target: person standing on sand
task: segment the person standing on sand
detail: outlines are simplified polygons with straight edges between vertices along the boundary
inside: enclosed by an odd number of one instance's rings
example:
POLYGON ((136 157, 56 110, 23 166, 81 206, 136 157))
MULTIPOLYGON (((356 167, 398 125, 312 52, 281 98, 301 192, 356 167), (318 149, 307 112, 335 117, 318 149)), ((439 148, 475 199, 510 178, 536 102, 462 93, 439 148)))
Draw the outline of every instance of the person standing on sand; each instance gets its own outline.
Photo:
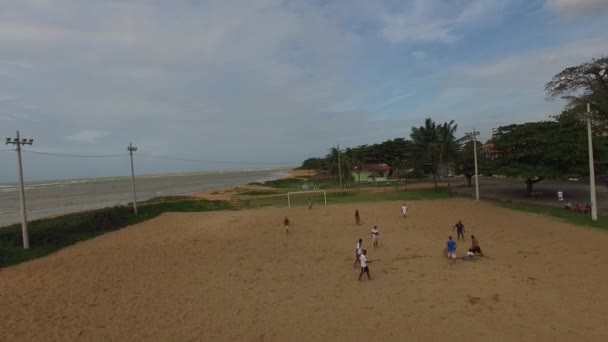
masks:
POLYGON ((309 198, 308 204, 308 208, 309 210, 312 209, 313 204, 312 202, 312 198, 309 198))
POLYGON ((457 237, 459 241, 462 236, 463 241, 464 239, 465 241, 464 233, 465 231, 464 226, 460 220, 459 220, 457 224, 453 227, 453 231, 456 230, 457 232, 457 237))
POLYGON ((406 218, 407 217, 407 213, 408 209, 405 203, 404 203, 401 208, 403 216, 403 218, 406 218))
POLYGON ((448 258, 452 260, 456 260, 456 250, 457 246, 456 241, 453 240, 451 235, 449 238, 447 242, 446 241, 447 247, 447 254, 448 258))
POLYGON ((371 235, 373 242, 373 246, 376 247, 378 246, 379 231, 377 227, 378 226, 374 226, 371 231, 371 235))
POLYGON ((372 279, 370 275, 369 269, 367 265, 368 262, 366 256, 367 251, 363 249, 362 253, 359 258, 361 267, 361 271, 358 280, 360 281, 363 274, 366 273, 368 277, 369 280, 373 280, 372 279))
POLYGON ((355 217, 355 221, 358 226, 360 223, 360 215, 358 210, 357 208, 354 215, 355 217))
POLYGON ((363 250, 362 247, 363 240, 361 239, 359 239, 357 244, 356 247, 356 258, 354 264, 354 268, 356 268, 358 262, 359 263, 360 261, 360 255, 361 255, 363 250))
POLYGON ((284 228, 287 235, 289 232, 289 226, 290 222, 288 218, 286 216, 283 222, 284 228))
POLYGON ((471 237, 472 245, 470 250, 475 253, 479 254, 480 256, 484 256, 480 248, 478 240, 476 239, 474 235, 471 235, 471 237))

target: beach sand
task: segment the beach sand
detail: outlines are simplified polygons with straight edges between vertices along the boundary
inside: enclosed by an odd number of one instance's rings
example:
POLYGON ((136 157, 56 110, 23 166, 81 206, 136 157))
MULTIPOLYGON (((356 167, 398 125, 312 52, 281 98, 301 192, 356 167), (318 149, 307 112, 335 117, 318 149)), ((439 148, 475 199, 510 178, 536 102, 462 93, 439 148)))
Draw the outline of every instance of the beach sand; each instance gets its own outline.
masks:
MULTIPOLYGON (((400 202, 357 203, 313 208, 272 208, 237 211, 169 214, 68 247, 49 256, 0 270, 0 341, 136 341, 147 340, 170 341, 478 341, 608 341, 608 253, 608 233, 563 223, 549 218, 462 199, 408 202, 410 218, 400 217, 400 202), (441 253, 452 226, 461 218, 469 235, 476 234, 487 256, 475 262, 458 261, 451 265, 441 253), (358 269, 353 268, 356 239, 363 237, 373 279, 358 281, 358 269), (380 230, 380 248, 373 249, 368 231, 374 223, 380 230), (285 215, 293 222, 288 237, 280 226, 285 215), (353 214, 358 207, 363 225, 355 226, 353 214)), ((465 253, 468 242, 459 244, 459 257, 465 253)))

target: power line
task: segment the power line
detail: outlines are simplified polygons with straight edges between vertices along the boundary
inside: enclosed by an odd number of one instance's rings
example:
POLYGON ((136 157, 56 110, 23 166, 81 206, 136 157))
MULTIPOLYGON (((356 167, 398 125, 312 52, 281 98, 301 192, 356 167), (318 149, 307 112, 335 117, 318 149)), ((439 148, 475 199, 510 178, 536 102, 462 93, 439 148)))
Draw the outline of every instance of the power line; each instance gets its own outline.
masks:
POLYGON ((0 149, 0 152, 2 152, 15 151, 15 149, 0 149))
POLYGON ((59 153, 41 152, 29 150, 23 150, 23 152, 37 154, 44 155, 48 155, 65 157, 86 158, 105 158, 112 157, 125 156, 129 154, 125 153, 120 154, 104 155, 81 155, 63 154, 59 153))
POLYGON ((173 160, 204 163, 225 164, 248 165, 288 165, 299 164, 297 163, 279 163, 257 162, 246 162, 224 161, 220 161, 202 160, 183 158, 171 157, 157 156, 142 154, 137 153, 137 156, 152 158, 173 160))

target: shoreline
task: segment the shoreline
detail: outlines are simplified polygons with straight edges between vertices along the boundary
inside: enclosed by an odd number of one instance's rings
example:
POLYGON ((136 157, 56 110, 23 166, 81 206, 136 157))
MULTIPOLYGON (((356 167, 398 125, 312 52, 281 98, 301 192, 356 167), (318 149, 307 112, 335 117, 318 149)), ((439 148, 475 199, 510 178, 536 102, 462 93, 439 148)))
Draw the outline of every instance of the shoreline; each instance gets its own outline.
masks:
MULTIPOLYGON (((236 191, 240 189, 253 190, 268 190, 273 188, 262 185, 263 184, 257 185, 246 184, 241 186, 234 186, 231 188, 225 188, 211 189, 206 191, 193 193, 187 195, 197 199, 217 200, 232 201, 236 191)), ((283 179, 296 178, 309 175, 314 175, 314 172, 312 173, 307 170, 298 170, 294 169, 286 170, 285 173, 285 177, 279 177, 274 180, 283 179)))
MULTIPOLYGON (((117 206, 127 206, 133 201, 130 189, 130 179, 125 177, 121 178, 101 177, 78 180, 68 180, 50 183, 54 187, 26 186, 28 222, 55 218, 71 214, 75 214, 117 206), (118 179, 125 187, 112 184, 116 192, 109 193, 103 188, 106 181, 114 181, 118 179), (71 194, 83 198, 85 202, 75 202, 70 198, 71 194), (55 195, 61 199, 56 202, 55 195)), ((285 168, 275 168, 264 170, 240 170, 240 175, 235 171, 215 173, 200 172, 167 174, 169 181, 176 182, 174 186, 161 185, 150 187, 151 181, 160 176, 154 175, 149 175, 136 179, 138 183, 137 202, 142 204, 156 198, 182 197, 203 198, 213 197, 213 194, 221 193, 242 187, 249 183, 267 181, 292 177, 292 170, 285 168), (177 184, 179 179, 191 179, 198 174, 204 177, 177 184), (206 175, 213 175, 207 179, 206 175)), ((5 220, 0 220, 0 229, 6 227, 20 224, 19 207, 15 204, 18 191, 13 191, 0 197, 0 205, 7 209, 7 213, 0 211, 5 220)), ((208 198, 216 201, 222 198, 208 198)))

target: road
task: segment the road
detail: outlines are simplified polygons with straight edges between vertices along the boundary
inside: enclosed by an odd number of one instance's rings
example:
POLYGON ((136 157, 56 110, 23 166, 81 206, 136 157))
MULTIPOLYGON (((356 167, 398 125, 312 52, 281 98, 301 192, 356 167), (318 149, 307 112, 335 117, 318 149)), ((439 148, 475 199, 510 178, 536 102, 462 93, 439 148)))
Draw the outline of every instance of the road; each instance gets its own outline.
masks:
MULTIPOLYGON (((534 184, 533 192, 542 194, 540 196, 532 198, 526 196, 526 184, 522 181, 488 178, 481 177, 479 181, 480 197, 494 199, 554 206, 563 206, 563 202, 558 202, 557 197, 557 191, 563 191, 565 200, 575 205, 577 203, 586 204, 590 202, 589 187, 589 182, 588 178, 580 178, 579 181, 542 181, 534 184)), ((596 177, 596 183, 597 203, 599 209, 608 209, 608 193, 606 186, 608 180, 602 177, 596 177)), ((458 193, 475 195, 475 183, 473 178, 472 187, 467 187, 465 178, 452 178, 453 190, 458 193)))

